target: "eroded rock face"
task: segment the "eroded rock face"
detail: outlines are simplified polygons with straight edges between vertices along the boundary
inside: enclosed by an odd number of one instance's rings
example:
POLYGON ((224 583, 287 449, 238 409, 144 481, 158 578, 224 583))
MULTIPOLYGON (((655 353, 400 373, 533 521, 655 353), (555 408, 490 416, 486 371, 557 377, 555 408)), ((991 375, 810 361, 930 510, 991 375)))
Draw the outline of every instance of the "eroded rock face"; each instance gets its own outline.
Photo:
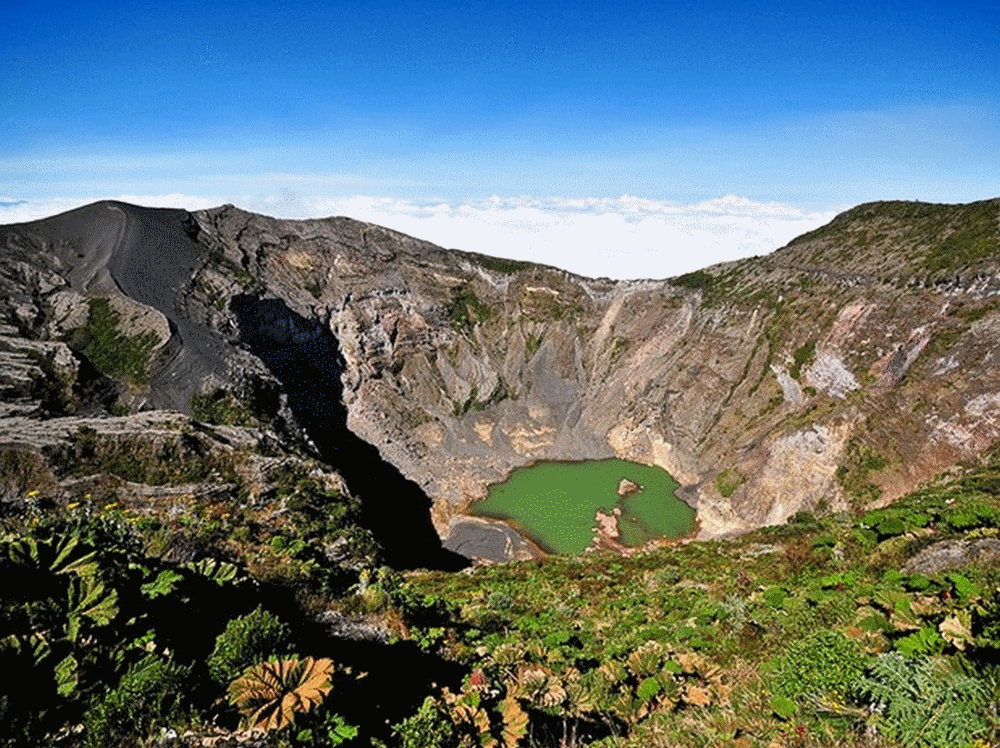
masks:
POLYGON ((701 536, 717 536, 783 520, 802 509, 892 500, 949 465, 975 456, 1000 438, 1000 362, 994 353, 1000 340, 1000 270, 994 253, 965 251, 951 266, 949 250, 969 224, 996 233, 998 200, 964 206, 887 203, 862 206, 766 257, 730 263, 671 280, 615 281, 583 278, 561 270, 448 250, 369 224, 342 218, 288 222, 225 207, 161 219, 120 204, 98 204, 54 229, 43 221, 5 229, 5 284, 15 288, 4 314, 27 335, 55 337, 79 311, 79 298, 120 295, 153 311, 135 323, 171 333, 155 360, 143 402, 189 410, 191 394, 220 386, 241 395, 270 381, 280 394, 270 409, 284 418, 286 437, 306 440, 279 375, 248 345, 234 299, 280 300, 287 313, 255 317, 256 332, 283 346, 281 355, 308 360, 310 339, 319 328, 335 342, 347 426, 433 499, 432 521, 445 543, 458 526, 469 536, 462 510, 513 469, 538 460, 621 458, 664 467, 682 483, 681 495, 697 509, 701 536), (154 289, 137 264, 155 232, 158 250, 177 253, 166 292, 154 289), (83 228, 103 211, 108 225, 87 235, 83 228))

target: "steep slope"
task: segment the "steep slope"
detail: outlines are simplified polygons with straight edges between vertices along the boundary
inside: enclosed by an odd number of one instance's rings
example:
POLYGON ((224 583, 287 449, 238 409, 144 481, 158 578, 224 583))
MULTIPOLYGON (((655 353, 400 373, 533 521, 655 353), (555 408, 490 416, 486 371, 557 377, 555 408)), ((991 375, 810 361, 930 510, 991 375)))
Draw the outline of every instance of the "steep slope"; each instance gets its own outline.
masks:
MULTIPOLYGON (((679 479, 705 538, 783 521, 797 511, 822 504, 839 507, 891 500, 942 469, 982 451, 1000 436, 1000 394, 993 350, 1000 335, 998 247, 1000 200, 954 206, 894 202, 861 205, 766 257, 721 265, 674 279, 620 282, 583 278, 554 268, 447 250, 380 227, 343 218, 303 221, 274 220, 227 206, 191 214, 100 203, 63 216, 4 229, 7 314, 25 337, 58 339, 75 327, 88 297, 140 305, 169 329, 169 340, 150 358, 148 383, 131 382, 118 404, 170 406, 186 410, 192 393, 209 394, 278 424, 282 433, 311 449, 321 424, 307 414, 334 410, 297 395, 278 361, 319 367, 337 379, 308 397, 344 400, 347 426, 431 498, 433 523, 446 546, 456 547, 484 527, 463 516, 463 509, 515 467, 544 459, 574 460, 616 456, 662 466, 679 479), (170 270, 142 263, 151 250, 170 270), (315 359, 315 341, 324 341, 325 358, 315 359), (253 341, 267 339, 271 361, 253 341)), ((507 539, 503 557, 531 552, 509 528, 493 528, 507 539)), ((388 507, 389 493, 373 484, 366 505, 388 507)), ((496 555, 496 543, 485 543, 482 555, 496 555)), ((323 457, 337 466, 331 444, 323 457)))

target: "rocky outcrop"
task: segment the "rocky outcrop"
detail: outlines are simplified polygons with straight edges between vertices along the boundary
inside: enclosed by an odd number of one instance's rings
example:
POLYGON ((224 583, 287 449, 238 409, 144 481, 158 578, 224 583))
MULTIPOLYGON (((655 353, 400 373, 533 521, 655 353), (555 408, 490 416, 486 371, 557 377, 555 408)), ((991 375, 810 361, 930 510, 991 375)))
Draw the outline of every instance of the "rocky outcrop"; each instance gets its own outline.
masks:
MULTIPOLYGON (((549 267, 447 250, 377 226, 344 218, 280 221, 227 206, 191 214, 102 203, 60 217, 4 229, 3 284, 12 291, 3 313, 23 338, 53 343, 81 321, 81 299, 112 298, 121 318, 166 340, 150 357, 148 383, 132 383, 116 401, 130 408, 167 406, 190 413, 192 395, 223 388, 260 418, 280 423, 279 433, 337 465, 333 444, 318 446, 324 422, 309 413, 335 411, 315 404, 332 397, 345 406, 344 425, 432 500, 431 519, 440 537, 472 556, 464 541, 477 533, 515 554, 523 551, 513 534, 470 525, 463 510, 513 469, 535 461, 618 457, 662 466, 683 484, 682 495, 696 508, 701 536, 724 535, 784 520, 801 509, 892 500, 942 469, 980 453, 1000 437, 1000 361, 994 354, 1000 335, 997 200, 963 206, 887 203, 862 205, 768 256, 721 265, 674 279, 619 282, 581 277, 549 267), (142 270, 144 254, 153 250, 161 264, 142 270), (308 370, 321 384, 313 388, 295 373, 308 370), (150 311, 130 316, 123 299, 150 311)), ((365 500, 381 501, 374 483, 365 500)))
POLYGON ((903 568, 903 573, 919 573, 928 575, 972 565, 981 566, 996 566, 1000 561, 1000 540, 993 538, 978 538, 940 541, 926 548, 909 560, 903 568))

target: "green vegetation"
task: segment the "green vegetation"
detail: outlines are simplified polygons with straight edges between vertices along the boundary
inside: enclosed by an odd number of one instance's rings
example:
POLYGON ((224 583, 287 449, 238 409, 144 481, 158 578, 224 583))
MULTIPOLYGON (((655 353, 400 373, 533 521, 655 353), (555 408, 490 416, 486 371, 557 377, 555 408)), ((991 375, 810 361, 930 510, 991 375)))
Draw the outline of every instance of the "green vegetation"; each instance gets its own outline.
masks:
POLYGON ((240 285, 245 293, 249 295, 258 295, 264 291, 265 287, 263 282, 244 267, 225 256, 223 247, 212 242, 210 246, 210 253, 209 264, 217 268, 226 268, 240 285))
POLYGON ((512 274, 529 268, 536 267, 533 263, 505 258, 496 257, 465 251, 459 251, 458 254, 468 259, 477 265, 486 269, 506 274, 512 274))
POLYGON ((907 658, 895 651, 878 656, 871 668, 871 675, 858 682, 861 693, 884 718, 886 734, 903 745, 919 745, 934 748, 950 748, 957 745, 969 745, 971 739, 986 740, 992 731, 995 735, 995 718, 990 716, 991 704, 995 711, 995 700, 985 682, 973 674, 962 673, 962 663, 924 656, 907 658))
MULTIPOLYGON (((739 301, 738 286, 745 279, 747 269, 752 267, 758 258, 751 258, 740 262, 728 268, 716 276, 703 270, 697 270, 669 279, 670 284, 694 291, 702 291, 702 305, 706 307, 715 307, 727 302, 739 301)), ((757 303, 759 299, 750 298, 751 303, 757 303)))
POLYGON ((410 577, 394 599, 439 604, 441 613, 420 630, 436 632, 423 645, 465 665, 471 674, 462 693, 478 693, 477 712, 456 714, 454 694, 439 694, 399 729, 409 745, 422 746, 412 728, 419 723, 440 736, 460 735, 461 714, 481 726, 477 746, 503 739, 503 716, 511 699, 529 716, 526 745, 543 744, 540 731, 546 719, 566 727, 566 735, 591 735, 565 744, 612 746, 927 745, 993 745, 998 738, 996 674, 992 665, 1000 651, 1000 568, 973 564, 929 574, 902 573, 904 563, 937 539, 997 537, 1000 530, 1000 463, 990 462, 956 479, 935 484, 889 507, 863 516, 798 514, 786 525, 760 529, 736 540, 678 544, 624 558, 610 553, 474 569, 471 574, 426 573, 410 577))
POLYGON ((31 449, 9 444, 0 446, 0 473, 11 487, 23 495, 34 492, 51 481, 46 461, 42 456, 31 449))
POLYGON ((927 273, 932 276, 961 269, 994 256, 1000 233, 997 219, 1000 207, 997 201, 990 200, 961 205, 953 205, 898 201, 863 204, 841 214, 828 224, 794 239, 789 246, 794 246, 814 241, 826 241, 839 255, 824 258, 822 253, 814 253, 811 263, 826 259, 839 262, 858 252, 901 247, 912 250, 908 265, 900 268, 908 274, 927 273))
POLYGON ((629 341, 626 339, 618 337, 614 341, 611 351, 611 356, 610 360, 612 365, 617 363, 629 348, 629 341))
POLYGON ((181 703, 191 668, 175 665, 169 658, 152 652, 132 665, 114 688, 95 700, 84 717, 84 729, 87 748, 103 748, 115 744, 124 736, 149 734, 154 728, 178 723, 183 714, 181 703))
POLYGON ((190 431, 182 432, 176 440, 157 441, 138 437, 128 441, 100 438, 94 428, 82 426, 69 439, 70 445, 60 463, 64 466, 62 475, 79 476, 99 474, 110 474, 125 480, 153 485, 160 485, 203 481, 214 473, 223 479, 232 482, 238 482, 236 459, 232 452, 210 449, 205 439, 190 431))
POLYGON ((793 364, 789 372, 792 379, 800 380, 803 367, 812 363, 815 353, 815 340, 810 340, 797 349, 793 355, 793 364))
POLYGON ((471 289, 466 288, 455 295, 449 307, 448 312, 452 327, 457 331, 471 334, 475 325, 486 320, 492 316, 492 310, 481 302, 471 289))
POLYGON ((848 696, 863 673, 866 662, 858 643, 838 631, 823 631, 809 635, 803 640, 791 642, 786 653, 780 659, 774 674, 775 693, 790 699, 797 700, 808 698, 820 699, 831 696, 842 702, 848 696))
POLYGON ((289 636, 287 628, 276 616, 260 607, 245 616, 240 616, 230 621, 223 632, 217 639, 214 651, 207 661, 209 671, 213 679, 220 684, 228 684, 246 668, 265 659, 272 654, 283 652, 289 636))
POLYGON ((484 400, 480 399, 478 387, 476 385, 472 385, 468 396, 464 402, 457 401, 453 401, 453 416, 458 417, 463 416, 471 410, 478 412, 485 410, 490 405, 501 402, 509 397, 506 387, 502 382, 494 389, 492 394, 484 400))
POLYGON ((52 415, 57 416, 66 415, 74 412, 78 404, 73 392, 73 379, 70 374, 58 371, 55 367, 55 351, 45 354, 30 349, 26 354, 41 369, 41 376, 33 379, 29 393, 30 398, 40 400, 42 408, 52 415))
POLYGON ((225 309, 226 299, 225 292, 216 288, 200 275, 195 278, 195 286, 197 290, 204 298, 206 302, 220 312, 225 309))
MULTIPOLYGON (((165 728, 186 728, 213 723, 236 726, 238 704, 226 705, 226 690, 248 670, 289 651, 318 646, 304 612, 325 595, 345 596, 369 568, 342 543, 338 546, 345 566, 328 558, 321 548, 347 538, 328 503, 338 495, 320 492, 301 482, 287 498, 279 532, 264 523, 270 512, 244 517, 213 543, 200 546, 211 554, 193 562, 170 561, 149 552, 161 522, 108 505, 98 511, 85 496, 65 509, 42 513, 30 501, 22 514, 7 513, 0 527, 0 663, 8 673, 20 673, 0 687, 0 746, 87 746, 136 745, 165 728), (309 575, 290 588, 279 575, 246 574, 251 564, 223 562, 217 555, 252 556, 259 545, 278 546, 282 553, 312 553, 309 575), (240 532, 250 528, 256 539, 240 532)), ((356 735, 358 729, 336 714, 335 706, 300 690, 316 686, 315 671, 295 670, 290 696, 296 705, 309 701, 309 710, 291 706, 298 718, 265 727, 287 747, 338 745, 356 735)), ((348 694, 358 678, 347 668, 323 669, 325 691, 337 680, 348 694)), ((186 521, 174 519, 173 537, 185 531, 186 521)))
POLYGON ((746 477, 738 471, 727 468, 718 473, 714 480, 714 484, 719 494, 725 498, 730 498, 737 489, 741 485, 746 481, 746 477))
POLYGON ((984 259, 994 257, 1000 238, 1000 225, 998 225, 998 204, 992 201, 964 205, 959 219, 955 223, 953 230, 933 245, 926 255, 924 261, 925 269, 930 272, 948 271, 966 267, 984 259))
MULTIPOLYGON (((230 740, 240 723, 263 730, 269 745, 288 747, 352 745, 524 748, 565 746, 634 747, 962 746, 979 748, 997 744, 1000 646, 1000 567, 971 561, 938 569, 912 560, 939 541, 1000 539, 1000 457, 993 455, 955 477, 937 481, 890 506, 859 515, 799 512, 783 526, 765 527, 732 540, 675 542, 633 553, 600 552, 473 568, 466 573, 396 572, 377 565, 377 548, 357 551, 359 504, 297 469, 257 504, 192 496, 160 514, 79 498, 63 510, 26 501, 22 512, 8 512, 0 526, 0 663, 9 675, 0 689, 0 745, 69 746, 155 744, 162 727, 230 740), (391 642, 367 644, 372 668, 388 662, 381 675, 352 671, 337 658, 356 647, 328 637, 313 615, 329 612, 377 623, 391 642), (197 547, 196 560, 178 559, 164 549, 177 537, 197 547), (397 657, 419 649, 435 685, 397 657)), ((862 472, 880 462, 859 446, 853 449, 862 472)))
POLYGON ((710 288, 715 279, 713 276, 703 270, 696 270, 670 279, 670 282, 674 285, 693 290, 706 290, 710 288))
POLYGON ((540 346, 544 337, 542 333, 536 333, 528 336, 526 343, 526 359, 532 359, 540 346))
POLYGON ((108 298, 88 300, 89 312, 86 326, 71 331, 67 343, 72 349, 85 355, 98 370, 109 376, 125 378, 135 384, 145 384, 148 380, 148 369, 151 353, 162 340, 150 330, 134 336, 127 336, 120 332, 120 315, 110 307, 108 298))
POLYGON ((254 426, 258 423, 250 409, 231 392, 223 388, 217 388, 211 392, 203 393, 196 393, 192 396, 191 405, 192 417, 204 423, 223 425, 254 426))
POLYGON ((881 494, 881 489, 875 484, 869 480, 871 473, 881 470, 888 465, 886 459, 869 448, 857 437, 852 437, 845 451, 845 462, 837 469, 836 477, 841 487, 845 492, 857 505, 862 506, 878 499, 881 494))
POLYGON ((522 291, 520 299, 521 314, 523 319, 532 322, 546 324, 553 322, 567 321, 575 324, 585 313, 585 309, 579 298, 552 292, 548 289, 536 289, 525 287, 522 291))

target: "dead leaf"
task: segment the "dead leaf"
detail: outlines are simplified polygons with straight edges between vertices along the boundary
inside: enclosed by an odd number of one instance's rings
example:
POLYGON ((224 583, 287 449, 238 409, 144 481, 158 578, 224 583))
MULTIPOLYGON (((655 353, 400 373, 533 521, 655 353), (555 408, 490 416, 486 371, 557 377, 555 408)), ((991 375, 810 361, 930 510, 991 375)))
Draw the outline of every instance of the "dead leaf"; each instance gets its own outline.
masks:
POLYGON ((712 702, 711 693, 708 689, 689 685, 685 688, 684 697, 685 702, 698 706, 707 706, 712 702))
POLYGON ((971 631, 971 614, 966 610, 958 610, 951 616, 942 621, 939 625, 938 629, 944 639, 952 644, 959 650, 964 650, 967 643, 973 642, 973 637, 971 631))

